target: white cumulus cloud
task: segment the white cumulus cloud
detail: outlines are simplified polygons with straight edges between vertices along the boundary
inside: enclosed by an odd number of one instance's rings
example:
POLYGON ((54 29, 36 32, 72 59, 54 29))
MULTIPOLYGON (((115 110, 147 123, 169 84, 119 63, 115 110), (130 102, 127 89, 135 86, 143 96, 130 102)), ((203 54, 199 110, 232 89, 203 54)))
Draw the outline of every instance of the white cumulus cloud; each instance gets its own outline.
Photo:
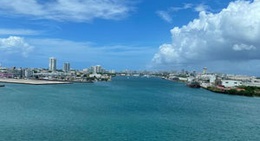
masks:
POLYGON ((55 0, 51 1, 31 0, 12 0, 10 3, 10 0, 1 0, 0 3, 1 7, 0 8, 0 14, 6 14, 20 16, 31 16, 35 18, 42 19, 48 19, 62 21, 71 21, 82 22, 89 21, 96 18, 105 19, 119 19, 127 15, 132 8, 130 3, 126 0, 55 0))
POLYGON ((31 52, 33 50, 33 46, 30 45, 26 42, 25 42, 24 38, 16 36, 11 36, 7 38, 0 38, 0 51, 2 55, 5 54, 18 54, 16 53, 23 55, 21 56, 27 57, 29 52, 31 52))
POLYGON ((171 29, 172 39, 172 44, 164 44, 159 47, 159 51, 153 56, 152 62, 156 65, 180 64, 184 64, 198 62, 223 61, 241 61, 260 60, 260 13, 260 0, 250 1, 239 0, 230 3, 227 8, 223 9, 218 13, 211 13, 203 11, 199 12, 199 18, 195 19, 187 24, 180 27, 175 27, 171 29))

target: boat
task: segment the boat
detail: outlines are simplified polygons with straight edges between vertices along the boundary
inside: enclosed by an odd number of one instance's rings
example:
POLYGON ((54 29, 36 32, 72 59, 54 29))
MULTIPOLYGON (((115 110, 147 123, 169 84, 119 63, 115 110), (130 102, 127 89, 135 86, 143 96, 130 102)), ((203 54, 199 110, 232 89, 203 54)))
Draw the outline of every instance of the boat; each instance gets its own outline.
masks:
POLYGON ((200 88, 201 87, 199 82, 195 81, 193 81, 188 83, 187 82, 187 86, 191 87, 192 88, 200 88))

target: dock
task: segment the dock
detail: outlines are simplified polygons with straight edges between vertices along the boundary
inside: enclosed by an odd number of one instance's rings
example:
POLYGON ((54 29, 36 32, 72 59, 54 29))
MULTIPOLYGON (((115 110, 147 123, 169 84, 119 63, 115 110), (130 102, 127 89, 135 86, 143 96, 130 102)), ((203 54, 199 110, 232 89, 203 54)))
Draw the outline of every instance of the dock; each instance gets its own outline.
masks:
POLYGON ((44 80, 40 80, 24 79, 18 79, 4 78, 0 78, 0 82, 6 83, 10 83, 23 84, 38 85, 46 85, 61 84, 71 84, 71 82, 60 81, 44 80))

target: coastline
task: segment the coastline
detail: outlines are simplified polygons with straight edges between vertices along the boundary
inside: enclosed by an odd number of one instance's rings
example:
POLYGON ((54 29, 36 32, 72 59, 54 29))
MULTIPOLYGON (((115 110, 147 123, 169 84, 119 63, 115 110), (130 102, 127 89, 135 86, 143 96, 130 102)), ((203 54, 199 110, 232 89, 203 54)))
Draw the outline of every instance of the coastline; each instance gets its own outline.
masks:
POLYGON ((223 94, 234 95, 242 96, 255 97, 260 97, 260 88, 256 87, 244 86, 240 86, 242 87, 232 88, 223 89, 216 87, 208 87, 204 89, 211 91, 212 92, 223 94))
POLYGON ((73 84, 70 82, 56 81, 40 80, 23 79, 18 79, 4 78, 0 78, 0 82, 5 83, 11 83, 22 84, 37 85, 47 85, 62 84, 73 84))
MULTIPOLYGON (((201 88, 218 94, 235 95, 239 96, 256 97, 260 97, 260 87, 252 86, 243 86, 230 88, 226 88, 217 86, 210 86, 198 85, 200 86, 187 84, 185 85, 191 88, 201 88)), ((173 81, 180 82, 185 83, 184 81, 176 80, 173 81)), ((174 80, 169 79, 165 79, 167 80, 172 81, 174 80)))

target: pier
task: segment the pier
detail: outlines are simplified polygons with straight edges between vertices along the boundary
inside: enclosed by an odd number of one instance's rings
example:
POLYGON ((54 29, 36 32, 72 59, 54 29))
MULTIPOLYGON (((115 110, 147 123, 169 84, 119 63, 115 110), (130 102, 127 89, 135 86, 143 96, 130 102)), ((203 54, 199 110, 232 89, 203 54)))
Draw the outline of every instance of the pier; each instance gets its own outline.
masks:
POLYGON ((45 85, 60 84, 71 84, 71 82, 57 81, 44 80, 40 80, 24 79, 16 79, 4 78, 0 78, 0 82, 7 83, 12 83, 23 84, 38 85, 45 85))

